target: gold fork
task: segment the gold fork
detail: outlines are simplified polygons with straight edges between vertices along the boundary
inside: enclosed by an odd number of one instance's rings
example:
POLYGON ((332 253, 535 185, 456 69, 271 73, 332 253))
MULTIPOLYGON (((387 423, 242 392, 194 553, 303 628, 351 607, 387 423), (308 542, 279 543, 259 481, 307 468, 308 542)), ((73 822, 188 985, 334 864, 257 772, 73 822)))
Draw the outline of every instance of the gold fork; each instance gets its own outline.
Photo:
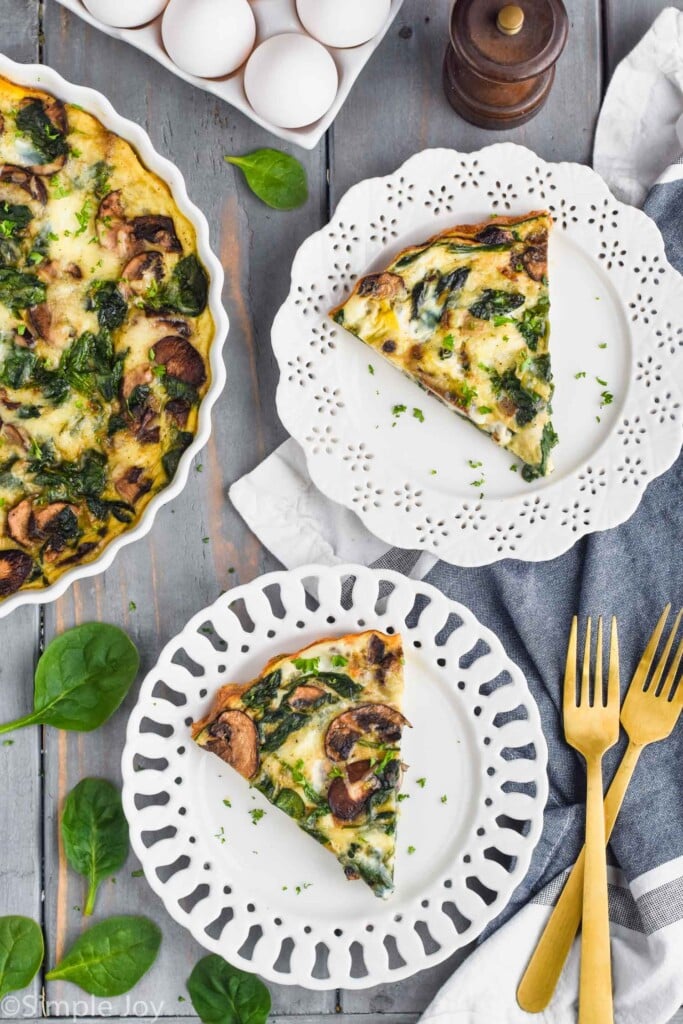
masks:
MULTIPOLYGON (((657 649, 671 608, 669 603, 663 611, 642 655, 627 692, 621 712, 621 721, 629 739, 629 744, 605 798, 604 807, 606 839, 610 837, 626 792, 641 753, 648 744, 665 739, 671 734, 683 708, 683 682, 677 686, 677 675, 683 652, 683 638, 679 644, 664 681, 660 686, 680 624, 683 611, 679 611, 667 639, 662 655, 655 665, 657 649)), ((585 856, 582 850, 540 939, 518 988, 517 999, 521 1008, 528 1012, 541 1012, 549 1004, 581 922, 585 856)))
POLYGON ((592 695, 590 680, 591 642, 591 618, 587 622, 579 701, 576 697, 577 637, 577 620, 574 616, 570 633, 565 674, 563 712, 566 741, 584 756, 587 771, 586 828, 586 851, 583 896, 583 929, 580 974, 579 1009, 578 1024, 609 1024, 613 1021, 605 829, 603 805, 602 760, 604 754, 618 740, 620 699, 619 678, 619 661, 616 619, 612 617, 607 694, 604 702, 602 667, 602 649, 603 643, 602 616, 598 620, 597 640, 592 695))

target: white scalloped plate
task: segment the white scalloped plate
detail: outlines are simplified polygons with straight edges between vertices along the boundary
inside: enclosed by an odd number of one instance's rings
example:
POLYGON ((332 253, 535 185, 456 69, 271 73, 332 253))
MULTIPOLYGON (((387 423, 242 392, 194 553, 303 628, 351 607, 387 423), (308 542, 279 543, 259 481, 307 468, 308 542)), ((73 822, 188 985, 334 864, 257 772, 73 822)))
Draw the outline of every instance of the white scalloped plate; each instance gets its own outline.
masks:
POLYGON ((160 177, 169 187, 180 210, 191 221, 196 233, 198 254, 210 277, 209 306, 215 325, 215 334, 209 352, 211 381, 200 407, 197 428, 193 442, 184 452, 173 480, 150 501, 136 525, 113 540, 94 561, 70 570, 48 587, 35 590, 21 590, 0 602, 0 620, 19 606, 50 603, 60 597, 76 581, 100 574, 109 567, 121 549, 149 533, 159 509, 178 495, 186 485, 193 459, 208 441, 211 430, 211 411, 225 384, 226 374, 222 352, 229 328, 229 320, 222 304, 223 268, 210 247, 209 227, 205 216, 189 199, 184 179, 178 168, 155 150, 149 136, 140 126, 118 114, 107 99, 97 91, 70 83, 52 69, 44 65, 16 63, 0 53, 0 74, 19 84, 47 90, 65 102, 79 105, 132 145, 146 167, 160 177))
POLYGON ((350 565, 327 568, 316 566, 270 574, 223 594, 215 604, 197 614, 167 647, 143 684, 137 705, 130 717, 122 760, 124 804, 133 844, 149 882, 175 920, 184 925, 204 947, 272 981, 318 989, 366 987, 403 978, 438 963, 471 940, 501 911, 524 876, 541 832, 547 791, 547 752, 538 712, 520 669, 510 661, 498 639, 467 610, 428 585, 391 572, 350 565), (414 727, 404 732, 403 757, 408 764, 397 837, 396 891, 387 901, 378 900, 364 884, 347 882, 336 860, 227 766, 190 742, 189 723, 204 713, 218 684, 252 678, 270 657, 329 635, 371 628, 402 633, 406 658, 405 712, 414 727), (264 809, 264 817, 254 825, 249 812, 264 809))
POLYGON ((394 174, 361 182, 344 195, 330 223, 303 243, 293 263, 291 290, 274 323, 271 338, 281 374, 277 395, 278 410, 285 427, 304 449, 311 478, 325 495, 353 510, 376 536, 399 547, 424 550, 457 565, 483 565, 508 557, 534 561, 558 556, 585 534, 618 525, 634 512, 648 482, 668 468, 678 454, 682 440, 683 278, 667 263, 659 230, 643 212, 616 201, 598 175, 584 165, 547 163, 523 147, 504 142, 467 155, 444 149, 427 150, 411 158, 394 174), (426 394, 325 315, 347 295, 358 275, 385 265, 392 254, 454 224, 485 220, 491 213, 520 214, 547 206, 556 220, 550 247, 551 351, 556 386, 553 419, 561 441, 553 453, 555 473, 530 485, 509 469, 515 460, 484 435, 426 394), (396 403, 409 409, 397 421, 391 411, 396 403), (601 392, 608 390, 615 399, 601 408, 601 392), (413 406, 422 410, 424 423, 410 415, 413 406))

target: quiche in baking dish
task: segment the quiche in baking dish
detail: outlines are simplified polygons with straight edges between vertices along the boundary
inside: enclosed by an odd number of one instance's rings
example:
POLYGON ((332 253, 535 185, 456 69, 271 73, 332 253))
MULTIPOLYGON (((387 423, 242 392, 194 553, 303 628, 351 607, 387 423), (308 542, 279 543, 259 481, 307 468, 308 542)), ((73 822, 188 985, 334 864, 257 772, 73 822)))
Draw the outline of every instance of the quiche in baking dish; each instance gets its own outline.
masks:
POLYGON ((549 349, 549 301, 547 267, 547 244, 552 221, 548 212, 534 212, 522 217, 493 217, 484 223, 456 226, 421 244, 402 250, 383 271, 360 277, 348 299, 329 313, 336 321, 523 461, 523 477, 529 481, 552 472, 550 452, 558 440, 550 419, 553 388, 549 349))
POLYGON ((401 713, 403 690, 403 654, 400 636, 369 631, 336 639, 323 639, 294 654, 272 658, 258 678, 243 685, 223 685, 206 717, 192 726, 192 736, 198 744, 230 764, 278 808, 296 820, 299 827, 335 854, 349 879, 363 878, 377 896, 385 897, 392 891, 399 789, 402 773, 400 746, 403 727, 408 724, 401 713))
POLYGON ((113 538, 136 523, 151 497, 169 482, 197 427, 198 406, 209 384, 208 353, 215 329, 207 306, 208 278, 198 258, 194 228, 178 208, 167 185, 143 165, 132 147, 80 107, 65 104, 45 92, 0 79, 0 598, 23 588, 39 588, 55 581, 67 568, 96 558, 113 538))

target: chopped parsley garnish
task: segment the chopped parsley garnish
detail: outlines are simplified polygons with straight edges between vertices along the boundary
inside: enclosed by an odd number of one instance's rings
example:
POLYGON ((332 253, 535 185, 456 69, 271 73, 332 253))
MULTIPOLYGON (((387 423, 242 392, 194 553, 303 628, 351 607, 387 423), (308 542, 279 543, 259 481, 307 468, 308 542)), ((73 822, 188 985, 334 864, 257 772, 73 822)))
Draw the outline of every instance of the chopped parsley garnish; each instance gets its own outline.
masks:
POLYGON ((260 808, 252 808, 249 812, 253 824, 256 825, 264 816, 266 812, 260 808))
POLYGON ((452 352, 454 348, 454 336, 451 334, 447 334, 444 338, 442 342, 442 348, 448 351, 452 352))
POLYGON ((425 786, 427 781, 426 777, 421 777, 416 780, 417 785, 424 789, 425 786))
POLYGON ((299 658, 293 659, 292 664, 300 671, 305 674, 312 674, 318 671, 320 659, 318 656, 314 658, 299 658))
POLYGON ((598 344, 598 348, 601 349, 605 349, 607 348, 607 344, 606 342, 602 342, 598 344))
POLYGON ((410 844, 407 848, 407 853, 410 855, 415 854, 416 850, 415 846, 411 845, 410 844))
POLYGON ((444 794, 440 797, 440 801, 442 804, 446 804, 448 799, 447 795, 445 794, 444 794))
POLYGON ((488 406, 482 405, 477 408, 477 412, 482 415, 489 414, 493 412, 492 408, 488 406))
POLYGON ((406 793, 401 793, 397 794, 397 802, 402 802, 405 800, 410 798, 410 795, 406 793))
POLYGON ((86 200, 81 210, 76 212, 75 216, 79 226, 77 232, 76 230, 73 237, 77 237, 85 233, 89 225, 92 209, 90 200, 86 200))
POLYGON ((397 417, 403 413, 407 410, 407 406, 404 404, 397 404, 392 407, 392 414, 397 417))
POLYGON ((414 407, 413 410, 413 417, 417 419, 420 423, 424 422, 425 417, 421 409, 414 407))
POLYGON ((579 371, 574 374, 575 379, 578 379, 585 378, 587 375, 586 371, 579 371))
POLYGON ((224 798, 222 802, 223 802, 223 805, 229 808, 233 807, 232 806, 231 800, 228 798, 224 798))
POLYGON ((607 390, 604 390, 601 394, 601 402, 600 407, 602 408, 609 405, 613 403, 613 394, 607 390))
POLYGON ((511 472, 518 472, 518 466, 516 463, 512 463, 509 468, 511 472))
POLYGON ((348 658, 342 655, 338 654, 333 654, 331 657, 331 664, 335 667, 345 667, 348 663, 348 658))
POLYGON ((225 844, 226 840, 225 831, 223 826, 221 826, 218 832, 214 834, 214 838, 218 839, 221 843, 221 844, 225 844))
POLYGON ((596 375, 596 379, 597 383, 604 387, 608 386, 607 385, 607 381, 597 376, 596 375))
POLYGON ((374 367, 372 364, 368 364, 368 370, 371 375, 374 375, 375 371, 374 367))
POLYGON ((137 610, 137 606, 135 602, 131 600, 128 607, 131 612, 137 610))
POLYGON ((479 468, 483 465, 481 461, 477 461, 470 459, 468 459, 468 466, 473 469, 479 468))

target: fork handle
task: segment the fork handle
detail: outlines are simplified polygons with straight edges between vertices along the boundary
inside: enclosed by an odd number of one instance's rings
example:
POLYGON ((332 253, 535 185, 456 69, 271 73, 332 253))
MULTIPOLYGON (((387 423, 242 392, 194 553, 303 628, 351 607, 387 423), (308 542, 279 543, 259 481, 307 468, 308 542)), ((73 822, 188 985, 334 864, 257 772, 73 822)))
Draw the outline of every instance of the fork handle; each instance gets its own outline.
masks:
MULTIPOLYGON (((585 846, 581 851, 535 949, 517 990, 517 1000, 520 1007, 528 1013, 537 1013, 548 1007, 581 922, 584 878, 585 846)), ((604 801, 605 827, 606 839, 610 837, 626 792, 643 748, 630 742, 612 782, 604 801)))
POLYGON ((583 919, 578 1024, 613 1024, 612 988, 609 927, 605 824, 602 781, 602 756, 589 756, 587 760, 586 849, 583 897, 583 919))

